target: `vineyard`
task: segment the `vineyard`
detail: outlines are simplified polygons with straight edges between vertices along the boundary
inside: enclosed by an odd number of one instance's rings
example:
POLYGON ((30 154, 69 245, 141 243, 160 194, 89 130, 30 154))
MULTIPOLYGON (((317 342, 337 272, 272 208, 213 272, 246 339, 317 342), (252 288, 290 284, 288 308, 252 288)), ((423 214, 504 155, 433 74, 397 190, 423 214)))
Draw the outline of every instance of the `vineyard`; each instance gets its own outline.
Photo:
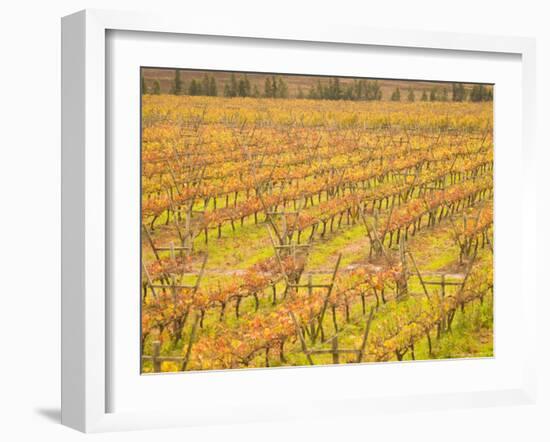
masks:
POLYGON ((493 356, 493 102, 406 102, 212 97, 206 96, 142 95, 141 307, 141 352, 143 373, 493 356))

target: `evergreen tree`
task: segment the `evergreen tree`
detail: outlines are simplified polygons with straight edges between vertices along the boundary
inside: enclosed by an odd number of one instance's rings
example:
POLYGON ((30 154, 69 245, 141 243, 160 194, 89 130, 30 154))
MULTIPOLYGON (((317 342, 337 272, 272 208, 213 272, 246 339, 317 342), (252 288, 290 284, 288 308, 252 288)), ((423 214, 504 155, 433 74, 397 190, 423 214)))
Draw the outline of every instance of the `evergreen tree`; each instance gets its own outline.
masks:
POLYGON ((199 94, 199 86, 198 82, 194 79, 192 79, 190 85, 189 84, 188 94, 192 96, 200 95, 199 94))
POLYGON ((325 98, 324 93, 324 89, 322 85, 320 80, 318 79, 316 87, 316 95, 318 99, 322 99, 325 98))
POLYGON ((365 98, 368 100, 381 100, 382 98, 382 92, 377 80, 375 80, 371 82, 367 81, 365 83, 365 98))
POLYGON ((160 84, 158 80, 155 80, 153 84, 153 87, 152 94, 156 95, 160 95, 161 91, 161 89, 160 84))
POLYGON ((270 78, 268 77, 266 77, 264 87, 264 96, 267 98, 269 98, 273 97, 273 89, 270 78))
POLYGON ((482 101, 488 101, 488 93, 489 89, 482 85, 481 88, 481 97, 482 101))
POLYGON ((409 102, 414 102, 415 100, 415 95, 413 89, 410 87, 409 89, 407 98, 409 102))
POLYGON ((144 77, 142 73, 141 78, 141 91, 142 95, 144 95, 148 93, 147 85, 144 77))
POLYGON ((348 85, 345 89, 344 93, 343 94, 343 98, 346 100, 353 100, 354 98, 354 90, 353 85, 348 85))
POLYGON ((448 90, 446 87, 444 88, 443 89, 441 100, 444 101, 448 101, 448 90))
POLYGON ((246 97, 250 96, 251 91, 251 87, 250 82, 247 76, 246 75, 238 81, 238 95, 242 97, 246 97))
POLYGON ((238 94, 238 83, 234 73, 231 74, 230 83, 230 96, 232 97, 236 97, 238 94))
POLYGON ((363 98, 365 88, 364 87, 364 80, 354 80, 354 99, 359 100, 363 98))
POLYGON ((271 80, 272 92, 272 97, 274 98, 278 98, 279 96, 279 91, 277 79, 275 76, 272 76, 271 80))
POLYGON ((477 102, 481 101, 481 93, 480 86, 482 85, 474 85, 472 88, 470 95, 470 100, 473 102, 477 102))
POLYGON ((277 86, 276 90, 278 99, 279 98, 287 98, 288 96, 288 88, 286 83, 283 79, 282 77, 278 77, 277 86))
POLYGON ((470 95, 470 100, 473 102, 488 101, 492 100, 492 87, 486 87, 480 84, 473 86, 470 95))
POLYGON ((330 81, 329 81, 328 85, 323 84, 321 97, 323 98, 321 99, 331 99, 333 92, 330 81))
POLYGON ((335 77, 331 80, 329 80, 329 89, 330 99, 336 100, 340 100, 342 97, 342 91, 339 78, 335 77))
POLYGON ((231 88, 229 83, 225 83, 224 88, 224 96, 227 97, 231 97, 231 88))
POLYGON ((325 99, 327 99, 331 100, 335 99, 335 90, 334 85, 332 79, 329 79, 328 82, 327 86, 324 89, 324 93, 325 99))
POLYGON ((430 93, 429 100, 432 101, 432 102, 437 100, 437 88, 433 87, 430 91, 430 93))
POLYGON ((391 97, 391 101, 400 101, 400 91, 398 87, 397 87, 393 93, 392 93, 391 97))
POLYGON ((183 91, 183 83, 180 76, 180 71, 176 68, 174 83, 172 91, 174 95, 180 95, 183 91))
POLYGON ((428 96, 425 90, 423 90, 421 98, 421 101, 426 102, 424 101, 428 101, 428 96))
POLYGON ((243 78, 241 78, 238 83, 238 96, 242 97, 246 97, 247 96, 245 82, 243 78))
POLYGON ((320 96, 318 95, 317 88, 313 86, 311 86, 307 97, 309 99, 320 99, 320 96))
POLYGON ((245 73, 244 80, 244 87, 246 95, 246 96, 250 96, 251 94, 251 84, 246 74, 245 73))
POLYGON ((376 98, 376 92, 374 89, 374 83, 372 82, 366 81, 365 84, 365 96, 366 100, 375 100, 376 98))
POLYGON ((372 100, 375 98, 373 97, 372 96, 372 87, 371 82, 367 81, 365 81, 364 86, 364 99, 367 100, 372 100))
MULTIPOLYGON (((375 92, 375 99, 379 101, 382 99, 382 91, 379 85, 377 79, 376 81, 375 79, 373 88, 375 92)), ((399 100, 400 98, 400 93, 399 95, 399 100)))
POLYGON ((217 84, 215 79, 214 76, 212 76, 210 77, 209 86, 209 91, 208 95, 213 96, 217 96, 218 94, 217 88, 217 84))
POLYGON ((305 97, 304 93, 301 87, 299 85, 297 95, 298 100, 299 99, 304 99, 305 97))
POLYGON ((458 102, 460 102, 466 99, 466 91, 464 85, 461 83, 453 83, 452 88, 452 100, 458 102))

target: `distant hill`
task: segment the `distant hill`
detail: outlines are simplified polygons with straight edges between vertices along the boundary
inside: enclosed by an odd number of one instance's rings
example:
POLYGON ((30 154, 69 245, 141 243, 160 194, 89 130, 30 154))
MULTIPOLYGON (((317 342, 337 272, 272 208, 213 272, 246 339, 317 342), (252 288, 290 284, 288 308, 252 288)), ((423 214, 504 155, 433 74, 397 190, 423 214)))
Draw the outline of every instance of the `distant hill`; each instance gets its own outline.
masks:
MULTIPOLYGON (((414 90, 416 100, 419 100, 424 90, 428 93, 434 87, 441 89, 446 88, 451 99, 451 83, 423 81, 395 80, 377 79, 382 91, 382 100, 390 100, 391 95, 398 86, 401 91, 401 101, 407 100, 407 94, 410 87, 414 90)), ((142 72, 148 89, 151 89, 156 79, 160 85, 161 93, 170 93, 173 87, 176 69, 144 68, 142 72)), ((229 82, 231 77, 231 72, 192 70, 180 69, 180 77, 186 90, 193 79, 200 81, 207 74, 214 77, 217 83, 218 95, 222 97, 225 84, 229 82)), ((300 88, 306 96, 312 86, 316 85, 318 81, 327 82, 332 77, 296 75, 282 75, 288 87, 290 98, 297 97, 300 88)), ((272 74, 266 74, 246 73, 252 87, 256 86, 263 95, 266 76, 271 78, 272 74)), ((342 86, 353 83, 354 78, 339 78, 342 86)), ((238 80, 246 74, 244 73, 234 73, 238 80)), ((466 91, 470 90, 473 85, 464 83, 466 91)))

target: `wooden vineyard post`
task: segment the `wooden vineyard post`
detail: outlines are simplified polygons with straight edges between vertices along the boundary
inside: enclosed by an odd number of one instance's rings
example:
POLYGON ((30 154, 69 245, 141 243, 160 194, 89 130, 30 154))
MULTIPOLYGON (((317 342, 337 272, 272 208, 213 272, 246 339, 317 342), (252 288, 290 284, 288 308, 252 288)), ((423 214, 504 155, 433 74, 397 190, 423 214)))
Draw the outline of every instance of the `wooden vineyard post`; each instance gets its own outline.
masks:
POLYGON ((314 365, 314 363, 308 350, 307 347, 304 336, 303 336, 301 328, 296 319, 294 313, 290 310, 289 314, 295 326, 301 345, 302 350, 306 356, 307 359, 310 365, 314 365))
POLYGON ((196 314, 193 324, 187 349, 185 354, 184 357, 181 368, 181 371, 185 371, 189 362, 191 351, 195 338, 197 327, 199 322, 200 316, 199 314, 196 314))
POLYGON ((338 342, 338 335, 335 335, 332 339, 331 345, 332 349, 332 352, 333 364, 339 364, 338 342))
POLYGON ((157 294, 153 285, 153 282, 149 273, 147 269, 143 260, 141 261, 143 270, 146 277, 148 286, 150 287, 153 294, 153 296, 155 299, 159 299, 158 298, 157 294))
MULTIPOLYGON (((298 284, 311 246, 311 237, 309 242, 305 244, 300 244, 292 243, 292 237, 288 235, 286 228, 285 214, 283 212, 282 217, 284 230, 279 234, 274 221, 272 224, 273 232, 277 235, 278 243, 274 237, 272 231, 269 226, 266 225, 267 230, 274 250, 275 256, 286 284, 283 297, 285 297, 291 284, 298 284), (288 274, 283 263, 285 258, 292 258, 293 265, 297 263, 296 253, 297 251, 301 252, 303 263, 298 270, 294 269, 294 271, 288 274)), ((275 213, 269 212, 268 216, 272 217, 275 213)))
MULTIPOLYGON (((311 340, 312 344, 315 344, 316 336, 315 332, 316 330, 314 321, 311 321, 310 328, 310 332, 311 340)), ((310 272, 308 275, 308 297, 311 298, 313 294, 313 289, 312 285, 313 285, 312 279, 312 275, 310 272)))
POLYGON ((161 360, 159 359, 160 355, 160 342, 155 340, 152 344, 153 352, 152 356, 153 372, 156 373, 161 372, 161 360))
POLYGON ((400 299, 408 294, 408 271, 407 267, 406 258, 405 243, 404 236, 401 236, 399 243, 399 253, 402 269, 396 281, 397 287, 397 298, 400 299))
POLYGON ((378 231, 378 227, 379 215, 377 210, 374 211, 374 224, 371 230, 364 213, 364 209, 359 211, 360 217, 366 229, 370 242, 370 247, 369 258, 372 257, 372 252, 374 251, 375 256, 383 255, 386 261, 389 262, 391 261, 389 256, 385 248, 384 244, 384 240, 388 231, 393 211, 393 204, 389 212, 387 224, 381 239, 378 231))
POLYGON ((331 281, 328 287, 327 293, 325 297, 321 311, 319 317, 319 323, 316 331, 314 335, 314 340, 318 336, 321 330, 323 321, 332 291, 334 287, 336 278, 339 268, 341 262, 342 254, 339 254, 337 260, 332 276, 331 281))
POLYGON ((363 362, 362 361, 367 344, 368 337, 374 313, 374 307, 371 307, 371 308, 368 319, 367 319, 365 332, 363 336, 362 344, 360 349, 358 352, 357 359, 357 363, 363 362))
POLYGON ((422 276, 419 270, 413 255, 409 250, 408 254, 415 269, 417 276, 419 279, 423 289, 424 293, 429 300, 430 298, 429 293, 426 287, 426 285, 422 276))
POLYGON ((446 296, 445 289, 445 274, 441 274, 441 297, 442 301, 441 306, 442 314, 441 327, 441 331, 445 331, 446 325, 446 317, 444 313, 445 309, 445 294, 446 296))

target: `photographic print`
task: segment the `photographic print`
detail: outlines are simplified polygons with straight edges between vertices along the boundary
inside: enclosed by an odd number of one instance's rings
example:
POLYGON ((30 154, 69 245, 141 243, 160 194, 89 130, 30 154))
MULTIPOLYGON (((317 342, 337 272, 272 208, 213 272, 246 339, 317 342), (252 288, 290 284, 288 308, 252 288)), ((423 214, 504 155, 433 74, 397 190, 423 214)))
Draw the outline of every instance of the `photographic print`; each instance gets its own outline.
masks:
POLYGON ((493 357, 493 85, 471 83, 173 69, 141 67, 141 371, 151 373, 488 357, 493 357))

